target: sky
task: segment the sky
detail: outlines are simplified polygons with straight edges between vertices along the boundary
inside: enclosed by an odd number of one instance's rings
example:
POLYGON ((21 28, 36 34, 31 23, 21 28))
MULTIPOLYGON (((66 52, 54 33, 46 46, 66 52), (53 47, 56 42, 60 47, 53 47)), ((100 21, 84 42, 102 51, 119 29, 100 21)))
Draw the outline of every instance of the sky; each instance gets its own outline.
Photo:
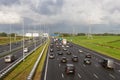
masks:
POLYGON ((87 33, 89 31, 89 27, 91 27, 91 32, 96 33, 114 32, 119 33, 120 31, 120 0, 0 0, 0 32, 10 32, 10 25, 12 30, 12 32, 16 32, 21 33, 22 31, 23 25, 26 32, 47 32, 52 33, 56 32, 75 33, 79 33, 83 32, 87 33))

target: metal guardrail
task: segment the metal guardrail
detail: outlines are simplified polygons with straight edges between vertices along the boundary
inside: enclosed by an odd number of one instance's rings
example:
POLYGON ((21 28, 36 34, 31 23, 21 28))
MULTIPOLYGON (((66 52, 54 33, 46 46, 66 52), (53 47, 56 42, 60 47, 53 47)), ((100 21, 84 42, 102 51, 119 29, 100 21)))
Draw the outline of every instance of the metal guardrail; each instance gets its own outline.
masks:
POLYGON ((32 69, 28 77, 27 76, 27 80, 32 80, 32 79, 34 75, 38 65, 44 52, 47 45, 47 42, 46 44, 39 56, 32 69))
POLYGON ((6 67, 2 70, 0 72, 0 79, 5 75, 17 65, 22 61, 24 61, 22 60, 27 57, 38 48, 43 44, 47 42, 45 41, 46 42, 42 43, 31 51, 26 55, 25 56, 24 58, 22 57, 21 57, 14 62, 10 64, 10 65, 6 67))

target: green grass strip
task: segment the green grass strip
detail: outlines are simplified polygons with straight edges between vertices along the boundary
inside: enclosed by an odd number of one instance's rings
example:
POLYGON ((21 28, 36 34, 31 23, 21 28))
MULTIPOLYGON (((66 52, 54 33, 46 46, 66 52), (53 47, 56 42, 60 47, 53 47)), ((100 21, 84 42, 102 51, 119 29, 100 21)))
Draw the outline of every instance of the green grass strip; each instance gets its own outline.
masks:
POLYGON ((26 60, 22 62, 11 71, 8 75, 3 78, 3 80, 26 80, 30 72, 34 65, 34 64, 36 61, 42 50, 44 46, 43 45, 40 47, 33 53, 25 59, 26 60))
POLYGON ((50 45, 47 45, 47 46, 40 61, 38 65, 37 69, 34 76, 33 80, 40 80, 41 78, 42 72, 44 65, 47 53, 48 47, 50 45))

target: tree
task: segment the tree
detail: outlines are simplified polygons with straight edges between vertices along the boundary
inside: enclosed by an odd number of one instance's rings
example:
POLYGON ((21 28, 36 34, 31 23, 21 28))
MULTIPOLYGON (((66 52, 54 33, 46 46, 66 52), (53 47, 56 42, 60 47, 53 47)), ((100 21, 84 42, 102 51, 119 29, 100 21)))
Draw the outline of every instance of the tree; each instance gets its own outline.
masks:
POLYGON ((7 37, 7 33, 3 32, 1 34, 0 32, 0 36, 3 37, 7 37))

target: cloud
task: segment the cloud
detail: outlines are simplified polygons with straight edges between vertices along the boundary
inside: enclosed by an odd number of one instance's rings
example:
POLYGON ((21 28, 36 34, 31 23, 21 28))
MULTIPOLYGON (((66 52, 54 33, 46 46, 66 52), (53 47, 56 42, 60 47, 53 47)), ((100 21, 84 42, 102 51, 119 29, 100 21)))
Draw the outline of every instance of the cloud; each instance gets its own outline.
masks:
MULTIPOLYGON (((7 15, 10 16, 12 14, 14 14, 16 18, 15 17, 16 21, 18 21, 22 19, 20 18, 25 18, 29 19, 34 22, 29 23, 32 25, 49 24, 55 24, 63 22, 65 22, 65 24, 75 24, 79 25, 83 24, 87 25, 85 24, 120 24, 120 4, 119 6, 120 1, 118 0, 20 0, 16 3, 14 3, 10 5, 4 5, 4 3, 0 9, 1 11, 1 17, 6 16, 5 18, 9 21, 4 22, 4 23, 8 22, 8 23, 13 21, 10 20, 6 18, 8 18, 7 15), (5 14, 2 14, 7 11, 9 11, 5 14)), ((5 20, 1 20, 1 22, 2 24, 2 21, 6 21, 5 20)), ((10 2, 6 3, 9 4, 9 3, 10 2)), ((3 17, 2 19, 4 19, 3 17)))
POLYGON ((21 21, 21 17, 19 16, 20 15, 14 12, 0 11, 0 24, 14 24, 22 22, 21 21))

